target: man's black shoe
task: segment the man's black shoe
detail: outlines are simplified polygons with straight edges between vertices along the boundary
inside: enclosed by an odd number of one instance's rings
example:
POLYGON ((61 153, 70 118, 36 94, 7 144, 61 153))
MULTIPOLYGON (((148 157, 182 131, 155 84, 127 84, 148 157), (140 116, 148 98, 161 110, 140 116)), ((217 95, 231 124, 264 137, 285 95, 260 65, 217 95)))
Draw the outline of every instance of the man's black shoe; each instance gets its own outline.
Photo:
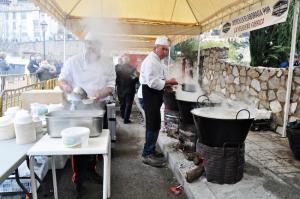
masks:
POLYGON ((129 124, 133 122, 130 120, 124 120, 124 124, 129 124))
POLYGON ((164 154, 155 150, 152 154, 157 158, 164 158, 164 154))
POLYGON ((86 179, 90 182, 97 184, 102 184, 103 179, 102 178, 97 172, 93 171, 92 172, 90 171, 91 172, 87 172, 86 179))
POLYGON ((145 164, 149 165, 153 167, 165 167, 166 165, 166 164, 165 160, 160 159, 156 157, 152 154, 149 155, 144 157, 142 157, 142 162, 145 164))

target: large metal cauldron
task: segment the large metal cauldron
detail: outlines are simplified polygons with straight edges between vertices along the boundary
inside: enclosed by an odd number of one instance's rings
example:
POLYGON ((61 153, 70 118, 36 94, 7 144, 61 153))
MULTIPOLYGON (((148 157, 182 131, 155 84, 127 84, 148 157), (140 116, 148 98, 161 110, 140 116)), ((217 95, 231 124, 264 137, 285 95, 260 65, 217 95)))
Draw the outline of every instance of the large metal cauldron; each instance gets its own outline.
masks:
POLYGON ((214 110, 222 109, 222 107, 215 107, 214 109, 204 108, 193 109, 192 112, 194 120, 196 127, 198 139, 199 142, 211 147, 223 147, 226 143, 228 147, 232 144, 236 145, 244 142, 246 138, 254 118, 247 109, 243 109, 235 112, 235 117, 229 114, 224 118, 218 117, 218 112, 214 113, 214 110), (210 112, 214 117, 207 116, 207 115, 202 113, 207 111, 210 112), (243 115, 245 115, 245 112, 248 113, 248 116, 241 117, 243 111, 243 115))
POLYGON ((178 111, 178 106, 176 101, 175 92, 167 92, 165 91, 163 95, 163 99, 165 106, 165 108, 170 109, 168 110, 178 111))
POLYGON ((218 105, 218 103, 212 103, 206 95, 200 95, 197 99, 197 100, 198 101, 194 102, 179 100, 177 98, 177 102, 180 116, 180 121, 184 124, 194 124, 193 116, 191 112, 192 109, 203 107, 212 107, 218 105))

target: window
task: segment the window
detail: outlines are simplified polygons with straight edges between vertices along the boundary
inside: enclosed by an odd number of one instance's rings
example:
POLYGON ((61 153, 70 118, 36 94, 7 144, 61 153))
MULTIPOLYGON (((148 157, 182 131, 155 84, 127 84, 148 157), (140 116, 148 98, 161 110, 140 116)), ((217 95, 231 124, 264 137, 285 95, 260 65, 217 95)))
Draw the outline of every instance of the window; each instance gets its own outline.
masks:
POLYGON ((13 12, 13 19, 16 19, 16 14, 17 13, 13 12))
POLYGON ((26 19, 27 17, 26 12, 21 12, 21 19, 26 19))
POLYGON ((13 30, 17 29, 16 28, 16 22, 13 22, 13 30))
POLYGON ((34 37, 39 38, 40 37, 40 33, 38 32, 34 32, 34 37))
POLYGON ((9 20, 9 14, 7 13, 5 13, 5 16, 6 20, 9 20))

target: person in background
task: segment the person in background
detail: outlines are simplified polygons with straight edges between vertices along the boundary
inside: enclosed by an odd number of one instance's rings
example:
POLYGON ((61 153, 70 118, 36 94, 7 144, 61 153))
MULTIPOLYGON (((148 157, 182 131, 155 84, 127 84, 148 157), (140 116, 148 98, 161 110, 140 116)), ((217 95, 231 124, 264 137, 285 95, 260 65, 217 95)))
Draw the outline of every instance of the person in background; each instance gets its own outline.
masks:
MULTIPOLYGON (((299 60, 298 54, 296 52, 294 55, 294 66, 299 66, 300 65, 299 60)), ((289 67, 289 60, 286 60, 282 62, 282 64, 281 62, 279 66, 282 68, 286 68, 289 67)))
POLYGON ((300 63, 299 58, 297 53, 295 53, 294 64, 294 66, 300 66, 300 63))
POLYGON ((6 53, 2 52, 0 52, 0 70, 1 74, 2 74, 8 71, 10 68, 5 59, 6 59, 6 53))
POLYGON ((39 56, 35 56, 31 55, 30 57, 30 61, 27 67, 28 70, 30 74, 33 73, 35 73, 39 67, 39 65, 42 60, 40 56, 38 55, 39 56))
POLYGON ((58 76, 61 72, 61 69, 63 65, 62 61, 58 60, 60 61, 56 61, 54 64, 54 65, 56 69, 56 73, 58 76))
POLYGON ((122 59, 122 64, 117 67, 116 68, 116 82, 118 98, 120 102, 120 106, 121 116, 124 120, 124 124, 126 124, 131 123, 130 118, 131 111, 135 93, 135 86, 138 80, 138 77, 137 77, 135 68, 129 64, 130 60, 128 56, 123 56, 122 59))
POLYGON ((183 58, 182 61, 182 65, 181 69, 182 75, 182 79, 184 79, 185 78, 186 68, 187 67, 186 58, 183 58))
MULTIPOLYGON (((84 48, 81 53, 68 59, 62 68, 58 81, 60 87, 66 94, 71 93, 74 87, 78 86, 85 90, 89 98, 95 98, 97 101, 96 106, 105 110, 106 104, 106 98, 112 94, 115 86, 115 81, 116 77, 114 68, 109 60, 102 56, 101 51, 101 42, 92 33, 88 33, 85 37, 84 48)), ((72 159, 73 176, 72 180, 76 185, 77 192, 82 192, 82 184, 87 180, 96 183, 101 183, 101 178, 96 171, 96 155, 80 155, 78 156, 73 156, 72 159)), ((104 116, 103 128, 107 128, 107 121, 104 116)))
POLYGON ((56 68, 52 65, 50 64, 46 61, 42 61, 39 68, 36 71, 37 76, 40 82, 43 81, 44 81, 55 78, 56 76, 56 68))
POLYGON ((5 75, 1 77, 0 83, 0 85, 1 83, 0 88, 2 92, 5 88, 5 84, 6 80, 5 76, 9 70, 10 68, 5 59, 6 57, 6 53, 2 52, 0 52, 0 75, 5 75))
POLYGON ((170 87, 170 86, 178 84, 175 78, 165 80, 164 66, 161 62, 168 54, 169 46, 169 42, 167 37, 158 37, 155 42, 155 46, 152 52, 150 52, 141 65, 140 82, 142 85, 142 94, 144 102, 144 107, 146 118, 146 128, 144 150, 143 148, 142 159, 143 163, 155 167, 161 167, 165 166, 165 160, 163 154, 157 151, 156 150, 156 143, 158 138, 161 125, 161 121, 160 108, 163 102, 163 91, 165 87, 170 87))

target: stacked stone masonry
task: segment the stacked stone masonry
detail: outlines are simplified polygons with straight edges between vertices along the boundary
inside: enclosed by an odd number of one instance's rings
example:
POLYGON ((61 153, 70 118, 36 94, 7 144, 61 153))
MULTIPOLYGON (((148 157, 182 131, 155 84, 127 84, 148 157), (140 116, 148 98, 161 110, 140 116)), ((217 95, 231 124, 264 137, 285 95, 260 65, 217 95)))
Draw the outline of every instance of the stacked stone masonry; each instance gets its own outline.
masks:
MULTIPOLYGON (((202 75, 199 80, 203 89, 208 93, 215 92, 219 92, 223 94, 228 98, 235 100, 242 100, 246 98, 254 98, 253 103, 257 103, 259 109, 272 110, 272 128, 278 132, 283 124, 284 107, 285 103, 287 81, 288 77, 288 69, 284 68, 275 68, 257 67, 245 66, 234 63, 228 61, 228 48, 221 48, 217 47, 202 50, 201 55, 204 59, 202 66, 200 63, 200 70, 202 75)), ((300 109, 298 105, 300 93, 300 68, 296 67, 294 70, 294 75, 292 85, 290 112, 290 121, 300 117, 300 109)))

